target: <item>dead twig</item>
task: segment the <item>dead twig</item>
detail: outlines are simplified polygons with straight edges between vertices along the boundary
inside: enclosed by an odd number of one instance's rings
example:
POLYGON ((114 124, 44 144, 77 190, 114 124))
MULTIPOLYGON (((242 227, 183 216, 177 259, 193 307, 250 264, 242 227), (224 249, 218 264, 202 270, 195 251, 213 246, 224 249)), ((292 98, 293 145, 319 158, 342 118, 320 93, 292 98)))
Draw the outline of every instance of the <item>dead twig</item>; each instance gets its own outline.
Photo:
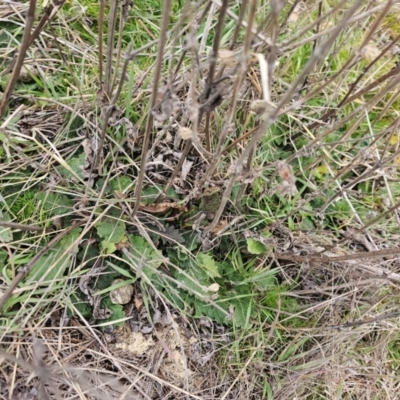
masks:
POLYGON ((0 226, 7 227, 5 228, 17 229, 25 231, 42 232, 44 231, 44 228, 39 227, 41 226, 33 225, 29 225, 0 220, 0 226))
POLYGON ((400 316, 400 312, 394 312, 392 313, 387 313, 377 317, 365 320, 360 321, 356 321, 343 324, 335 325, 328 326, 327 328, 342 330, 341 329, 356 327, 368 324, 370 324, 385 320, 397 318, 400 316))
POLYGON ((27 13, 25 24, 24 32, 20 49, 12 74, 8 81, 6 88, 2 96, 0 103, 0 119, 3 116, 9 99, 13 91, 16 84, 22 68, 26 53, 31 43, 31 32, 35 16, 36 0, 31 0, 29 6, 27 13))
POLYGON ((295 255, 284 254, 274 253, 274 258, 285 260, 297 262, 308 262, 312 263, 335 262, 355 260, 384 257, 393 255, 400 254, 400 248, 393 248, 391 249, 379 250, 346 255, 342 256, 323 257, 316 255, 299 256, 295 255))
POLYGON ((164 56, 164 51, 167 38, 167 30, 170 17, 171 7, 171 0, 166 0, 163 5, 163 9, 160 38, 159 38, 155 72, 150 102, 150 107, 145 130, 141 156, 141 165, 138 176, 135 191, 135 205, 132 212, 132 217, 134 217, 138 210, 140 205, 141 195, 144 180, 146 160, 148 151, 153 123, 153 114, 157 101, 159 83, 164 56))

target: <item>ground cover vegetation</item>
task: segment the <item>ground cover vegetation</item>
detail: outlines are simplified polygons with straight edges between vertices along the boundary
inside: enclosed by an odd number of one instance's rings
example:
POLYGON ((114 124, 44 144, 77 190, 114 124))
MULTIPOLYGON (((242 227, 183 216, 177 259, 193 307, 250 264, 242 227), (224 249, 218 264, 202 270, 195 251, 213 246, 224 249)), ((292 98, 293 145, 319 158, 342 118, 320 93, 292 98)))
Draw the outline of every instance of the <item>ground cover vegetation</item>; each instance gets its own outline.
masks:
POLYGON ((399 391, 400 329, 399 164, 400 5, 397 1, 165 0, 115 0, 94 2, 87 0, 20 1, 7 0, 0 3, 0 399, 396 399, 399 391))

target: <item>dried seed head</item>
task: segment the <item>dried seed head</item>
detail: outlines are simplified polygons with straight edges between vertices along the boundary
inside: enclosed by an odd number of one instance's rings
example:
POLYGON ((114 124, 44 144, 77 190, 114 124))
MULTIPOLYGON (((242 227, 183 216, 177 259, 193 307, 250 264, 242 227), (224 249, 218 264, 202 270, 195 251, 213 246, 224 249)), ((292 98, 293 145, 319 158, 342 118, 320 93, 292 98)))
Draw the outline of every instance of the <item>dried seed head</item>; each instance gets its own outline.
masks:
POLYGON ((236 56, 235 58, 235 53, 231 50, 224 49, 220 49, 218 52, 218 58, 221 62, 227 66, 232 67, 236 65, 237 63, 236 56))
POLYGON ((400 47, 397 45, 395 45, 391 48, 391 52, 392 56, 399 55, 400 55, 400 47))
POLYGON ((277 171, 282 179, 282 183, 275 187, 276 192, 280 193, 282 195, 289 195, 291 196, 297 194, 297 189, 295 184, 296 180, 293 171, 292 167, 284 161, 276 162, 277 171))
POLYGON ((196 35, 193 33, 189 33, 189 34, 185 36, 183 43, 183 48, 186 52, 188 50, 197 49, 198 47, 198 43, 196 35))
POLYGON ((379 56, 381 52, 380 51, 377 47, 369 45, 365 46, 360 50, 361 57, 362 56, 366 61, 371 62, 379 56))
POLYGON ((290 184, 294 184, 296 181, 296 179, 294 175, 293 170, 291 166, 285 162, 278 162, 277 165, 277 170, 282 180, 290 184))
POLYGON ((286 181, 283 181, 281 185, 276 186, 275 190, 279 193, 284 196, 288 195, 290 196, 294 196, 297 192, 297 187, 293 184, 290 183, 286 181))
POLYGON ((300 13, 305 9, 305 5, 304 2, 300 2, 296 4, 292 11, 292 12, 289 17, 288 20, 289 23, 294 23, 298 21, 300 13))
POLYGON ((122 16, 125 22, 128 20, 129 16, 129 11, 134 5, 134 4, 133 0, 123 0, 121 6, 122 9, 121 10, 122 16))
POLYGON ((254 112, 259 115, 263 114, 266 112, 268 104, 265 100, 255 100, 250 103, 250 110, 254 112))
POLYGON ((160 122, 163 122, 168 119, 175 114, 179 110, 180 106, 180 101, 177 95, 168 87, 163 87, 158 95, 158 103, 153 111, 153 115, 154 119, 160 122))
POLYGON ((182 139, 185 140, 192 139, 194 135, 193 136, 193 132, 190 128, 184 127, 180 127, 178 132, 182 139))

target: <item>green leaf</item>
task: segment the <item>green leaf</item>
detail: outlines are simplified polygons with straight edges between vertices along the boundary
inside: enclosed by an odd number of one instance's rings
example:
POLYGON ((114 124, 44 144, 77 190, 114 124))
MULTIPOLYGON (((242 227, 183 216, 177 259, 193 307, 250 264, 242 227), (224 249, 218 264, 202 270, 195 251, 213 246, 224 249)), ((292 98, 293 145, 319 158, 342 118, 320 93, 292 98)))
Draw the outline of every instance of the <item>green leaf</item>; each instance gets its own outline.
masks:
POLYGON ((237 327, 246 328, 248 327, 250 317, 255 315, 253 296, 249 294, 247 297, 243 297, 237 298, 231 301, 231 304, 234 308, 234 322, 237 327))
POLYGON ((92 287, 96 289, 96 291, 101 291, 110 287, 115 279, 119 277, 119 274, 113 269, 109 266, 107 266, 107 268, 100 274, 96 276, 96 280, 92 283, 91 282, 92 287))
POLYGON ((277 280, 275 276, 278 272, 278 270, 276 269, 271 269, 269 270, 263 270, 256 273, 255 273, 248 278, 244 280, 243 279, 243 284, 251 283, 255 283, 260 287, 264 289, 275 287, 277 284, 277 280))
POLYGON ((85 241, 80 245, 78 255, 77 253, 77 258, 81 263, 87 267, 92 267, 96 261, 100 253, 99 247, 97 243, 90 243, 86 241, 85 241))
POLYGON ((208 295, 207 288, 212 282, 207 272, 198 265, 190 260, 186 262, 182 262, 180 265, 181 270, 175 270, 174 275, 175 279, 183 284, 183 289, 189 291, 189 293, 193 294, 192 290, 193 291, 202 294, 208 295))
POLYGON ((143 237, 139 236, 132 235, 131 238, 133 248, 133 252, 140 256, 140 258, 155 262, 159 267, 163 261, 160 253, 153 248, 143 237))
MULTIPOLYGON (((13 239, 13 237, 11 229, 7 227, 0 226, 0 242, 2 242, 7 243, 12 241, 13 239)), ((8 221, 10 220, 7 213, 4 214, 4 216, 0 210, 0 218, 4 220, 4 221, 8 221)))
POLYGON ((105 217, 96 225, 97 233, 103 240, 101 243, 101 247, 108 254, 112 253, 116 251, 116 244, 122 242, 125 237, 126 229, 126 225, 122 220, 118 220, 105 217))
POLYGON ((221 277, 218 270, 218 266, 215 261, 212 257, 211 255, 203 253, 199 253, 197 257, 197 260, 201 266, 207 273, 211 278, 214 278, 221 277))
POLYGON ((232 322, 227 319, 225 314, 217 308, 212 305, 196 299, 194 303, 195 309, 195 317, 199 318, 204 316, 208 317, 214 321, 219 324, 231 324, 232 322))
POLYGON ((122 192, 130 186, 132 185, 132 179, 124 175, 123 176, 119 176, 114 179, 110 181, 110 185, 114 191, 122 192))
POLYGON ((95 292, 94 295, 99 296, 103 296, 101 295, 107 294, 116 289, 135 283, 137 279, 135 278, 133 278, 129 280, 124 280, 115 284, 112 284, 105 288, 101 290, 95 292))
POLYGON ((280 355, 278 359, 280 361, 285 361, 292 355, 302 346, 309 341, 309 337, 305 337, 301 339, 296 343, 295 343, 290 347, 286 347, 282 353, 280 355))
POLYGON ((103 192, 105 194, 109 194, 112 192, 112 188, 109 181, 104 178, 101 178, 97 179, 94 186, 95 190, 99 192, 103 192))
POLYGON ((186 232, 182 235, 184 239, 185 246, 188 251, 192 251, 196 250, 199 246, 200 241, 198 233, 195 231, 188 231, 190 232, 186 232))
MULTIPOLYGON (((6 260, 8 256, 8 254, 4 251, 0 250, 0 265, 4 265, 6 260)), ((5 268, 4 271, 7 271, 5 268)))
POLYGON ((132 279, 136 279, 130 273, 130 272, 123 268, 111 262, 107 262, 107 265, 111 268, 117 272, 121 275, 127 278, 132 279))
POLYGON ((251 253, 249 254, 254 254, 256 255, 264 253, 268 250, 267 249, 264 244, 261 243, 257 241, 252 238, 247 238, 247 250, 251 253))
POLYGON ((93 312, 93 308, 89 303, 86 296, 79 290, 71 294, 70 298, 72 305, 68 305, 68 316, 72 317, 72 316, 76 315, 76 311, 77 311, 81 314, 83 318, 88 319, 92 317, 93 312))
POLYGON ((131 249, 133 260, 129 260, 129 257, 124 254, 124 259, 128 258, 128 262, 132 263, 132 261, 139 266, 142 262, 142 270, 145 275, 151 280, 155 272, 153 270, 158 268, 163 262, 163 258, 160 252, 154 250, 151 246, 143 237, 139 236, 132 235, 130 236, 131 242, 131 249))
POLYGON ((81 228, 74 228, 73 230, 43 256, 38 260, 28 275, 26 282, 34 281, 36 282, 43 278, 43 283, 52 281, 55 279, 59 279, 63 276, 65 271, 68 267, 70 265, 71 259, 77 253, 78 249, 76 242, 81 232, 81 228), (67 254, 63 255, 66 250, 67 250, 67 254), (71 247, 74 243, 76 244, 71 247))
POLYGON ((185 243, 185 240, 182 235, 180 231, 172 226, 166 225, 165 230, 162 235, 160 235, 161 240, 164 244, 167 243, 173 244, 178 243, 185 243))
POLYGON ((67 161, 69 168, 62 166, 59 168, 59 172, 63 178, 70 179, 76 179, 76 175, 81 178, 83 179, 83 172, 85 164, 85 154, 83 153, 79 155, 74 157, 73 157, 67 161))
POLYGON ((115 252, 117 248, 116 247, 115 243, 110 242, 106 240, 104 240, 100 242, 100 246, 102 250, 104 250, 106 254, 111 254, 115 252))
MULTIPOLYGON (((156 186, 145 187, 142 192, 142 201, 146 204, 152 204, 159 195, 163 188, 162 186, 158 185, 158 187, 156 186)), ((173 188, 169 188, 165 195, 169 197, 170 198, 178 200, 179 196, 173 188)))
POLYGON ((74 205, 73 201, 66 196, 58 193, 48 192, 40 192, 35 195, 37 201, 40 201, 42 207, 44 211, 48 212, 51 216, 55 216, 65 214, 71 211, 74 205))
POLYGON ((187 261, 189 260, 189 256, 187 251, 178 246, 174 246, 171 250, 171 247, 167 252, 168 254, 171 258, 177 260, 175 261, 179 263, 182 262, 187 261))
POLYGON ((309 217, 304 217, 301 223, 301 229, 304 230, 314 230, 315 228, 315 226, 311 218, 309 217))
MULTIPOLYGON (((110 322, 117 321, 121 319, 125 318, 125 313, 122 305, 117 304, 113 304, 108 296, 102 300, 102 306, 106 307, 108 309, 112 312, 111 316, 107 319, 102 319, 100 324, 105 325, 103 324, 109 325, 110 322)), ((122 326, 124 323, 124 321, 119 321, 121 322, 116 322, 111 325, 118 326, 122 326)))

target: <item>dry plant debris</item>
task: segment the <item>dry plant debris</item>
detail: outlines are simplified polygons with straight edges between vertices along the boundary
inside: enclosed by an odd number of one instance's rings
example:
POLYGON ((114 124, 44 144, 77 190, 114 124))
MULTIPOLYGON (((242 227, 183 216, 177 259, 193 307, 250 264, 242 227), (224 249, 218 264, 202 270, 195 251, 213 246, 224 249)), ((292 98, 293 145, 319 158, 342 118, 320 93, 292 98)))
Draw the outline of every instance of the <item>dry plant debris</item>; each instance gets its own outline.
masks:
POLYGON ((0 399, 9 399, 110 398, 155 399, 395 399, 399 397, 399 335, 398 286, 400 282, 399 199, 400 133, 399 129, 400 37, 397 0, 343 2, 190 0, 89 2, 84 0, 42 2, 6 0, 0 4, 0 399))

